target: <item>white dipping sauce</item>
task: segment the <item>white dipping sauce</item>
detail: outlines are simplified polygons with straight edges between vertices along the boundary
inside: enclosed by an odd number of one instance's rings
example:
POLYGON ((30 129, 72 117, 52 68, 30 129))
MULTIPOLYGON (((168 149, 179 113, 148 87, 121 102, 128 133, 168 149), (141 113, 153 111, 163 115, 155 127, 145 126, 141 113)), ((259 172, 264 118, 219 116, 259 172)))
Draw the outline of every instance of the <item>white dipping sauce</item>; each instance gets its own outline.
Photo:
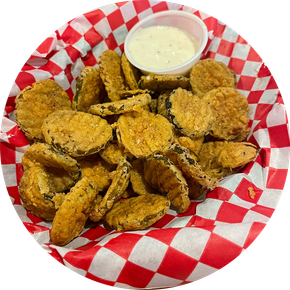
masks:
POLYGON ((198 48, 196 40, 187 33, 177 28, 168 26, 153 26, 138 30, 133 34, 128 46, 130 53, 133 59, 143 67, 155 69, 165 69, 180 65, 194 56, 198 48))

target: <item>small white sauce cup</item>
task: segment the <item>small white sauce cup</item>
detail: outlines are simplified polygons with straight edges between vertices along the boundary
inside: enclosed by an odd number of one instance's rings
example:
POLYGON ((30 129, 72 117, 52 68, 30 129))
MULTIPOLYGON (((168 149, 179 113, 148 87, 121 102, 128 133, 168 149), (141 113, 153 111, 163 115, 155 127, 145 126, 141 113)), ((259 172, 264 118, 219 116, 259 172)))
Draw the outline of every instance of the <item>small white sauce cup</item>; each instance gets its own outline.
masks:
POLYGON ((172 11, 165 11, 156 13, 149 16, 143 19, 134 26, 132 28, 129 32, 125 40, 124 49, 126 55, 131 64, 140 69, 143 74, 148 75, 149 73, 158 74, 175 74, 188 75, 190 70, 199 60, 208 40, 208 33, 207 28, 203 21, 195 15, 188 12, 182 11, 172 11), (152 69, 141 65, 134 60, 130 54, 129 47, 129 43, 132 36, 137 30, 146 28, 152 26, 159 26, 168 26, 175 27, 186 32, 195 38, 199 46, 199 48, 194 56, 185 62, 179 65, 170 68, 162 69, 152 69))

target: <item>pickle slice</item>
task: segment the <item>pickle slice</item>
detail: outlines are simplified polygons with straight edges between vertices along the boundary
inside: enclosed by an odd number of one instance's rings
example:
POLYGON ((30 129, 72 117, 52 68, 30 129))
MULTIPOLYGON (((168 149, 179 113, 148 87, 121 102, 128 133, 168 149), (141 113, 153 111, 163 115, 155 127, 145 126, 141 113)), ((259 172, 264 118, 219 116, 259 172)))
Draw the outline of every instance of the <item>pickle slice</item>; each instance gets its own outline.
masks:
POLYGON ((147 194, 140 196, 136 197, 132 197, 128 199, 118 201, 113 207, 110 212, 107 213, 105 217, 105 222, 109 227, 118 231, 142 230, 150 227, 164 216, 168 210, 170 206, 170 201, 166 198, 160 195, 156 194, 147 194))
POLYGON ((155 115, 152 113, 145 110, 141 112, 129 112, 121 115, 117 122, 117 132, 119 140, 129 152, 138 158, 148 157, 156 152, 161 152, 168 148, 173 140, 172 125, 168 120, 160 115, 155 115))
POLYGON ((129 183, 130 173, 130 164, 127 162, 123 162, 118 165, 111 184, 102 200, 98 203, 97 203, 93 209, 90 214, 90 218, 91 220, 96 222, 102 219, 105 214, 112 208, 114 203, 120 199, 125 191, 129 183))
POLYGON ((76 85, 76 90, 73 99, 72 104, 72 108, 77 111, 87 112, 90 106, 96 104, 103 102, 104 97, 102 93, 103 84, 101 79, 99 69, 91 66, 88 66, 83 68, 77 80, 76 85))
POLYGON ((112 102, 93 105, 89 108, 89 113, 96 115, 103 116, 103 117, 109 115, 122 114, 126 112, 133 111, 140 111, 141 108, 147 105, 151 102, 151 96, 148 94, 140 94, 124 100, 123 100, 112 102))
POLYGON ((165 90, 171 90, 175 89, 179 87, 186 89, 189 89, 190 87, 189 79, 188 78, 181 75, 176 74, 172 75, 160 75, 150 74, 146 76, 142 76, 138 84, 140 89, 147 89, 155 92, 159 92, 159 93, 165 90))
POLYGON ((167 196, 179 210, 180 212, 184 212, 188 209, 190 202, 188 195, 188 186, 186 181, 180 170, 171 162, 169 158, 160 154, 157 154, 146 159, 144 165, 144 177, 146 181, 154 188, 163 193, 167 194, 167 196))
POLYGON ((200 60, 196 65, 192 67, 190 74, 190 82, 192 89, 193 93, 198 96, 202 96, 205 93, 213 89, 220 87, 236 87, 236 76, 234 72, 227 67, 224 63, 208 58, 209 59, 200 60))
POLYGON ((201 137, 209 133, 211 123, 213 119, 213 115, 211 107, 207 105, 207 103, 198 97, 193 95, 190 91, 185 90, 181 88, 178 88, 171 93, 165 100, 165 105, 168 112, 168 116, 177 129, 181 131, 185 135, 191 137, 201 137))
POLYGON ((186 178, 190 178, 194 180, 203 186, 207 187, 208 189, 212 189, 217 188, 219 184, 217 179, 208 175, 197 162, 186 148, 182 147, 178 144, 174 144, 169 147, 169 149, 163 153, 183 172, 183 173, 186 178))
POLYGON ((90 155, 99 151, 112 139, 112 127, 103 119, 101 117, 82 112, 63 110, 58 110, 45 119, 42 126, 42 130, 46 141, 49 144, 73 157, 90 155))

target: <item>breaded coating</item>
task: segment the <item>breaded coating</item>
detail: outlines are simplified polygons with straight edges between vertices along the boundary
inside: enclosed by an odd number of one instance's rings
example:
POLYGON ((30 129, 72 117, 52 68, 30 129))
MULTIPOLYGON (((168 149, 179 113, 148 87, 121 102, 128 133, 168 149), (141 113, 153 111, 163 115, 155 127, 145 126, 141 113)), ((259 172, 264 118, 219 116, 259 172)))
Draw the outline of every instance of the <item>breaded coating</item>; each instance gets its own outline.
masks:
POLYGON ((132 187, 135 193, 139 194, 137 195, 141 195, 148 194, 156 192, 155 191, 145 179, 144 176, 144 166, 143 164, 144 160, 140 159, 136 159, 131 163, 132 167, 131 171, 130 180, 132 187))
POLYGON ((157 113, 163 116, 168 119, 168 112, 165 105, 165 101, 172 91, 171 90, 167 90, 162 92, 161 92, 157 100, 157 113))
POLYGON ((55 215, 53 221, 50 235, 52 243, 59 246, 64 246, 78 236, 82 230, 85 224, 94 205, 94 201, 98 193, 97 185, 88 177, 84 177, 79 181, 76 184, 65 197, 61 205, 55 215))
POLYGON ((124 99, 141 94, 150 94, 151 96, 151 97, 155 95, 155 92, 151 91, 147 89, 136 89, 132 90, 128 90, 120 91, 119 94, 121 99, 124 99))
POLYGON ((137 112, 129 112, 124 114, 118 119, 117 124, 117 132, 119 140, 129 152, 138 158, 142 157, 141 158, 149 156, 157 152, 161 152, 170 146, 173 138, 172 128, 172 124, 165 118, 160 115, 154 115, 153 113, 144 110, 141 113, 137 112))
POLYGON ((181 88, 178 88, 171 93, 165 100, 165 106, 168 112, 168 116, 177 129, 186 136, 198 138, 208 134, 211 127, 211 123, 213 122, 213 116, 212 109, 207 103, 191 93, 191 92, 181 88))
POLYGON ((219 184, 217 179, 208 175, 197 162, 186 148, 182 147, 178 144, 174 144, 169 147, 169 149, 163 153, 166 156, 179 168, 186 178, 190 178, 194 180, 203 186, 207 187, 208 189, 212 189, 217 188, 219 184))
POLYGON ((119 91, 125 90, 126 88, 125 84, 125 80, 121 65, 121 58, 115 51, 111 50, 107 50, 102 53, 99 59, 100 75, 106 90, 108 94, 108 98, 112 101, 116 101, 120 100, 119 91))
POLYGON ((81 173, 82 171, 81 177, 87 177, 96 182, 99 191, 103 191, 109 188, 110 185, 112 181, 109 174, 115 170, 115 166, 111 164, 108 163, 99 156, 99 154, 94 154, 84 158, 84 159, 79 161, 79 162, 81 169, 81 173))
POLYGON ((166 198, 160 195, 156 194, 147 194, 141 196, 129 198, 129 199, 119 201, 113 206, 112 210, 107 213, 105 217, 105 222, 109 227, 118 231, 123 231, 140 230, 149 228, 164 216, 168 210, 170 206, 170 201, 166 198))
POLYGON ((26 170, 25 170, 20 182, 19 187, 19 193, 24 207, 34 215, 45 220, 50 221, 54 218, 56 209, 52 200, 54 194, 49 177, 49 176, 42 167, 38 166, 34 166, 26 170))
POLYGON ((246 164, 255 159, 256 156, 258 151, 256 146, 255 145, 248 142, 223 142, 224 144, 223 148, 220 152, 217 159, 217 163, 221 165, 223 167, 234 168, 242 166, 246 164))
POLYGON ((56 149, 51 145, 44 143, 35 143, 27 148, 22 158, 22 163, 24 170, 25 170, 36 165, 39 166, 44 166, 48 168, 60 168, 66 171, 75 182, 81 177, 81 171, 80 166, 76 160, 67 154, 60 151, 56 149))
POLYGON ((90 107, 88 112, 95 115, 103 116, 119 114, 122 114, 126 112, 135 111, 140 111, 141 108, 147 105, 151 102, 151 96, 148 94, 140 94, 124 100, 123 100, 112 102, 93 105, 90 107))
POLYGON ((172 90, 177 88, 180 87, 184 89, 189 89, 190 87, 190 83, 188 78, 178 74, 170 75, 160 75, 150 74, 146 76, 142 76, 138 84, 141 90, 142 89, 147 89, 159 93, 166 90, 172 90))
POLYGON ((186 136, 180 136, 177 141, 182 147, 186 147, 191 153, 197 155, 197 157, 201 149, 204 141, 204 136, 199 137, 195 138, 191 138, 186 136))
POLYGON ((248 163, 253 160, 257 154, 257 150, 256 146, 250 143, 246 142, 233 142, 221 141, 212 142, 204 143, 201 150, 199 154, 200 160, 199 162, 203 169, 212 175, 218 176, 219 179, 233 173, 232 169, 239 167, 248 163))
POLYGON ((104 95, 102 95, 103 84, 100 75, 99 68, 88 66, 83 68, 77 80, 76 84, 76 88, 72 103, 72 108, 77 111, 87 112, 90 106, 95 104, 102 103, 104 95))
POLYGON ((187 202, 187 207, 183 206, 180 199, 185 199, 188 195, 188 187, 187 183, 180 170, 171 162, 169 158, 160 154, 157 154, 146 159, 144 163, 144 178, 152 187, 156 189, 162 193, 167 194, 167 197, 171 200, 176 201, 174 205, 178 208, 180 212, 185 212, 190 204, 187 202))
POLYGON ((186 178, 186 179, 189 189, 188 195, 190 199, 194 200, 198 199, 202 194, 203 196, 204 191, 201 185, 193 179, 191 178, 186 178))
POLYGON ((190 82, 192 90, 194 94, 200 97, 205 93, 213 89, 220 87, 236 87, 236 76, 234 72, 227 67, 224 63, 217 61, 213 59, 205 59, 199 61, 196 65, 192 67, 190 74, 190 82))
POLYGON ((190 200, 188 194, 189 196, 189 190, 188 193, 182 193, 178 196, 172 200, 173 205, 178 209, 179 213, 183 213, 189 208, 190 204, 190 200))
POLYGON ((138 83, 140 79, 142 74, 139 69, 132 65, 128 60, 124 52, 121 57, 121 65, 125 78, 127 84, 131 90, 135 90, 139 88, 138 83))
POLYGON ((249 121, 249 113, 250 109, 247 100, 240 92, 233 88, 226 87, 222 87, 217 89, 212 90, 202 96, 202 100, 208 104, 212 109, 214 118, 211 123, 211 127, 210 134, 215 137, 221 139, 229 141, 242 141, 248 135, 249 131, 248 125, 249 121))
POLYGON ((44 119, 57 109, 71 109, 71 103, 67 94, 58 83, 50 79, 45 80, 40 80, 25 88, 18 94, 15 100, 16 106, 15 116, 16 118, 16 122, 27 138, 33 141, 44 141, 44 137, 42 133, 41 127, 44 119))
POLYGON ((43 135, 45 136, 45 141, 49 144, 73 157, 90 155, 99 152, 112 138, 112 129, 108 122, 100 117, 92 115, 87 113, 67 110, 57 110, 45 119, 42 126, 43 135))
POLYGON ((129 183, 130 173, 130 164, 126 161, 118 165, 111 184, 102 200, 98 203, 97 203, 93 209, 90 214, 90 218, 91 220, 96 222, 102 219, 105 214, 111 209, 114 203, 120 199, 122 195, 125 191, 129 183))
POLYGON ((134 159, 134 156, 123 147, 122 144, 115 143, 109 142, 104 149, 102 149, 99 153, 100 155, 107 163, 112 164, 118 164, 122 163, 126 160, 128 160, 129 161, 134 159))

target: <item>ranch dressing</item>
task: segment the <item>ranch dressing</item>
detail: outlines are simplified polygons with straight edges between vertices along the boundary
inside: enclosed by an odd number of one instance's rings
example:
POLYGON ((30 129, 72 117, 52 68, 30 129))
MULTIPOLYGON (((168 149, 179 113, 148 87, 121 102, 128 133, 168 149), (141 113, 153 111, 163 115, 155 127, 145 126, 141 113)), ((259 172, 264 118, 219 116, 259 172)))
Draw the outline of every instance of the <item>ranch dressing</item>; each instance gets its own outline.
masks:
POLYGON ((143 29, 137 30, 133 35, 129 43, 129 50, 132 57, 143 67, 155 69, 165 69, 180 65, 193 57, 198 49, 196 40, 186 32, 177 28, 168 26, 153 26, 143 29))

